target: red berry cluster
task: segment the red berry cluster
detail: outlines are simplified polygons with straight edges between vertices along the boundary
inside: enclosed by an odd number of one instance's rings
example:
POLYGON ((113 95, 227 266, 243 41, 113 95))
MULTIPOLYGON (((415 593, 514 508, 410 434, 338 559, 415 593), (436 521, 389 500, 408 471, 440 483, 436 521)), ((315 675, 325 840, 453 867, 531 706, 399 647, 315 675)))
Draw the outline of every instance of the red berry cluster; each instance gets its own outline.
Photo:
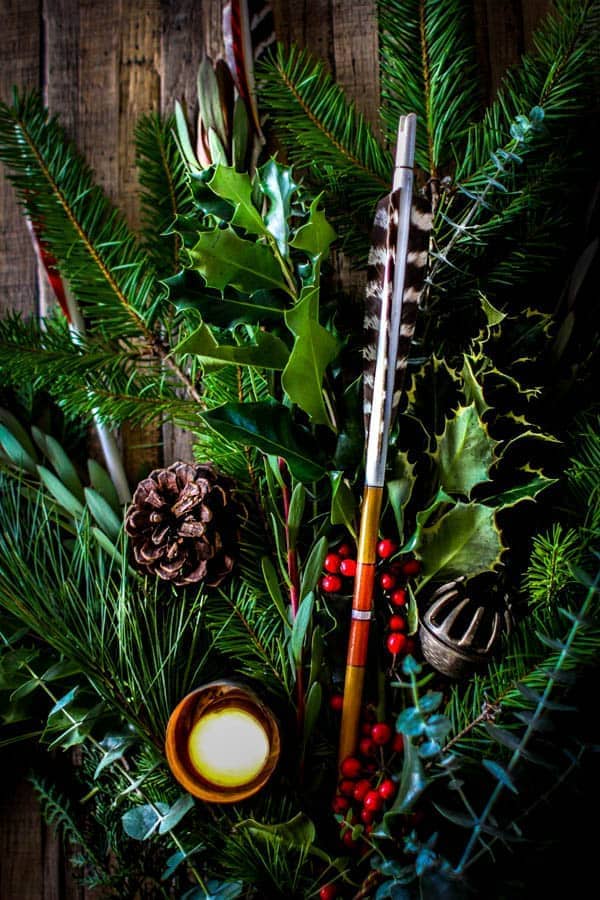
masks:
POLYGON ((395 733, 389 723, 363 721, 361 725, 361 736, 357 756, 347 757, 342 763, 340 769, 341 777, 332 807, 335 814, 342 817, 340 821, 341 831, 340 838, 343 844, 350 849, 356 849, 364 837, 370 834, 376 821, 385 812, 385 804, 394 798, 397 788, 396 782, 387 775, 384 762, 384 754, 390 756, 403 750, 402 736, 395 733), (376 761, 379 754, 379 763, 376 761))
MULTIPOLYGON (((408 579, 417 575, 420 571, 421 566, 418 560, 411 558, 403 560, 395 560, 385 566, 379 576, 379 585, 385 593, 393 611, 388 621, 388 635, 386 641, 387 648, 394 657, 398 655, 406 655, 414 651, 414 641, 407 636, 406 610, 408 597, 406 583, 408 579)), ((391 539, 382 539, 377 546, 377 553, 380 560, 386 561, 392 558, 398 551, 397 545, 391 539)))
POLYGON ((325 558, 323 566, 325 572, 320 581, 320 586, 323 591, 327 593, 337 593, 341 591, 343 586, 342 576, 348 578, 354 578, 357 566, 357 562, 354 556, 355 552, 352 546, 347 543, 343 543, 338 547, 336 551, 328 554, 325 558))

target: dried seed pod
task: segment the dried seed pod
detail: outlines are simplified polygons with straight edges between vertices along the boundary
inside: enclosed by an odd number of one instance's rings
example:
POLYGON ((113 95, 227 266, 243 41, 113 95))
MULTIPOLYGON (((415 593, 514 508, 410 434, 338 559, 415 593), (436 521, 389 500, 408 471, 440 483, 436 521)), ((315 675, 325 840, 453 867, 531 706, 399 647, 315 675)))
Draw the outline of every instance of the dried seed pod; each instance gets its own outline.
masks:
POLYGON ((218 586, 231 571, 238 556, 238 539, 239 517, 243 510, 234 493, 234 481, 218 472, 211 463, 199 464, 176 462, 167 468, 154 470, 137 487, 126 515, 125 530, 130 537, 136 563, 142 569, 179 586, 203 581, 207 586, 218 586))
POLYGON ((442 674, 453 679, 464 677, 489 662, 501 638, 504 628, 510 631, 511 617, 507 606, 500 610, 493 605, 488 608, 479 601, 466 596, 464 577, 444 585, 436 590, 427 609, 420 617, 419 635, 424 658, 442 674))

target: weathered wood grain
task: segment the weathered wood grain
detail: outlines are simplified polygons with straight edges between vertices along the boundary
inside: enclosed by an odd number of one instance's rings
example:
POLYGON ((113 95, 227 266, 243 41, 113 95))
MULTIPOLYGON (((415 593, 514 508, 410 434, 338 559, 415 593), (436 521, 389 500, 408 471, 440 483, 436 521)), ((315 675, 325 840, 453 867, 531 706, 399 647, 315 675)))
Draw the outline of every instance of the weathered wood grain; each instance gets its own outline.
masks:
MULTIPOLYGON (((0 99, 9 102, 13 86, 29 89, 39 87, 41 83, 40 60, 41 53, 40 30, 41 0, 0 0, 0 99)), ((0 306, 4 309, 10 308, 31 314, 36 308, 37 290, 37 266, 29 235, 21 215, 17 208, 12 188, 3 178, 0 182, 0 306)))

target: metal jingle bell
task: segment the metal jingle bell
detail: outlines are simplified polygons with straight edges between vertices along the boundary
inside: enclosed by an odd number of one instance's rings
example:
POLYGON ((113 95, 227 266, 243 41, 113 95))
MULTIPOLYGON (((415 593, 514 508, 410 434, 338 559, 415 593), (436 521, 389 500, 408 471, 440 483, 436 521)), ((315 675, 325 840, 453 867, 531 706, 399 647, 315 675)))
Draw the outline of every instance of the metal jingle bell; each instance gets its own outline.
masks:
POLYGON ((498 609, 490 609, 466 595, 464 577, 439 587, 432 596, 430 604, 420 619, 419 635, 423 654, 428 663, 443 675, 453 679, 461 679, 489 662, 505 628, 510 631, 511 619, 509 610, 505 607, 503 615, 498 609))

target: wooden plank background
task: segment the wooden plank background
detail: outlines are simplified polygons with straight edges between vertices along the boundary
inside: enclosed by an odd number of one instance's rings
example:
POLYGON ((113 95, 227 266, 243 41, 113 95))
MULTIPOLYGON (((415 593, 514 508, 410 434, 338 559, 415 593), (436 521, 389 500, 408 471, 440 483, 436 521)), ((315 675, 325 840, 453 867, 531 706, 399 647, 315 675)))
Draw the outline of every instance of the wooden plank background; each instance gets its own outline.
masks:
MULTIPOLYGON (((0 98, 8 99, 13 85, 42 90, 52 112, 57 114, 90 161, 107 193, 122 206, 134 227, 139 216, 132 136, 137 115, 154 110, 170 112, 175 98, 184 98, 191 109, 195 103, 195 73, 204 48, 215 57, 221 53, 221 0, 41 0, 0 0, 0 98)), ((91 900, 91 895, 75 884, 58 841, 41 820, 32 791, 23 776, 32 761, 32 751, 5 750, 0 757, 0 900, 91 900)), ((376 0, 277 0, 273 3, 278 38, 306 46, 327 62, 335 76, 372 121, 378 106, 376 0)), ((491 97, 505 71, 531 43, 533 30, 549 5, 549 0, 472 0, 483 88, 491 97)), ((48 302, 43 281, 38 275, 29 237, 18 212, 10 186, 0 180, 0 309, 17 309, 26 314, 42 314, 48 302)), ((143 465, 155 451, 150 446, 144 459, 140 446, 149 436, 128 435, 130 456, 143 465)), ((167 431, 165 456, 175 458, 181 450, 180 436, 167 431)), ((341 277, 348 277, 341 262, 341 277)))

